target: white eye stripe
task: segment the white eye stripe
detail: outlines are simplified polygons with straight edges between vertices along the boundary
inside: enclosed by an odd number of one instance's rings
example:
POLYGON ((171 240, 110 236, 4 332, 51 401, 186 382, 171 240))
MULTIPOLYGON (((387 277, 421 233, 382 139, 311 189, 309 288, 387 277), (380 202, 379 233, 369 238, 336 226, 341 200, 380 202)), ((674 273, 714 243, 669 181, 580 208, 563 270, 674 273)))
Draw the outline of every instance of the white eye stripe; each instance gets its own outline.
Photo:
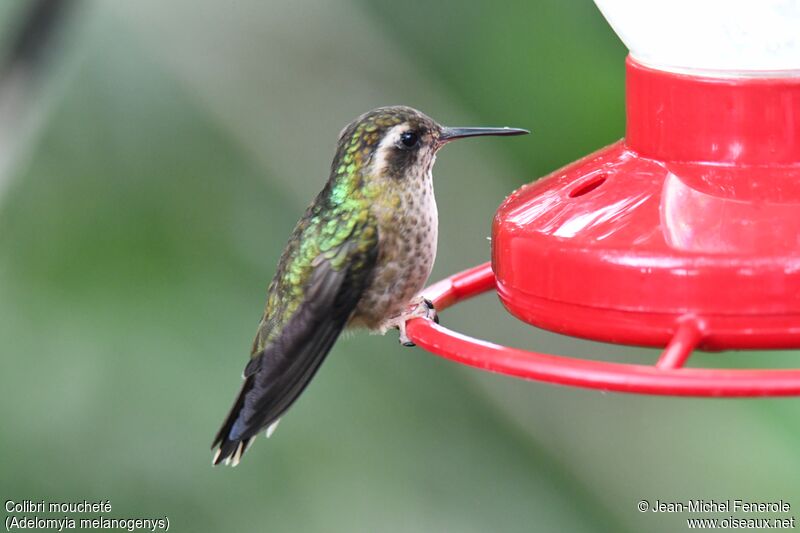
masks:
POLYGON ((379 145, 379 149, 389 146, 393 146, 400 142, 400 138, 402 134, 406 132, 408 128, 407 124, 404 123, 393 126, 390 130, 387 131, 379 145))
POLYGON ((394 126, 386 132, 375 150, 371 168, 371 174, 377 176, 381 175, 386 166, 389 152, 395 150, 397 145, 400 141, 400 135, 407 130, 407 124, 399 124, 394 126))

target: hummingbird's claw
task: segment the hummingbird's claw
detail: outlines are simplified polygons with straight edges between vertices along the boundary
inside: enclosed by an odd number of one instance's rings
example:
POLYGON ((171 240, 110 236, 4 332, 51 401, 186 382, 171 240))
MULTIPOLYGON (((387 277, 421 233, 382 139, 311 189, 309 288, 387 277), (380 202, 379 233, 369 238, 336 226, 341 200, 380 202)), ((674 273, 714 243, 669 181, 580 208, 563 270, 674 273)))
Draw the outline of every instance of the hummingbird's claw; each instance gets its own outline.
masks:
POLYGON ((423 297, 418 297, 409 305, 406 312, 391 318, 383 323, 380 328, 380 332, 384 332, 391 328, 398 329, 400 333, 399 337, 399 341, 403 346, 408 347, 416 346, 414 342, 409 338, 406 332, 406 323, 410 320, 417 318, 424 318, 439 323, 439 319, 431 300, 423 297))
POLYGON ((438 314, 435 309, 433 302, 429 299, 423 297, 423 302, 429 311, 426 317, 432 320, 437 324, 440 323, 438 314))
POLYGON ((406 329, 406 321, 413 317, 401 316, 397 327, 400 333, 398 339, 401 345, 405 347, 414 347, 417 345, 407 336, 406 329))

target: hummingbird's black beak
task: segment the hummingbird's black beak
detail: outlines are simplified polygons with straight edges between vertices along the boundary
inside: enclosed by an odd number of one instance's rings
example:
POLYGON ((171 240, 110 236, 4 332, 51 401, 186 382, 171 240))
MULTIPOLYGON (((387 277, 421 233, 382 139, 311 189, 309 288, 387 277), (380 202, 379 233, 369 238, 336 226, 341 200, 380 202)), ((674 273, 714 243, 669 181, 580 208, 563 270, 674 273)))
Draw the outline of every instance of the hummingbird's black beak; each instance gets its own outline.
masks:
POLYGON ((457 127, 453 128, 447 127, 443 127, 438 141, 443 144, 456 139, 478 136, 509 136, 529 134, 528 130, 513 128, 492 128, 470 127, 457 127))

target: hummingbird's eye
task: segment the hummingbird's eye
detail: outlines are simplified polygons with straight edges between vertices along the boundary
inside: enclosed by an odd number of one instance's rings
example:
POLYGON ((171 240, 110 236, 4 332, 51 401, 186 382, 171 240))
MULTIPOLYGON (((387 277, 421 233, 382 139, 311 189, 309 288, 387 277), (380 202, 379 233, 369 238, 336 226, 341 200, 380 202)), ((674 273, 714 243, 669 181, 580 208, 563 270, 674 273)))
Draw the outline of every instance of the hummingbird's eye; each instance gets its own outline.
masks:
POLYGON ((407 148, 413 148, 419 143, 419 138, 418 134, 412 131, 408 131, 401 134, 400 139, 401 143, 407 148))

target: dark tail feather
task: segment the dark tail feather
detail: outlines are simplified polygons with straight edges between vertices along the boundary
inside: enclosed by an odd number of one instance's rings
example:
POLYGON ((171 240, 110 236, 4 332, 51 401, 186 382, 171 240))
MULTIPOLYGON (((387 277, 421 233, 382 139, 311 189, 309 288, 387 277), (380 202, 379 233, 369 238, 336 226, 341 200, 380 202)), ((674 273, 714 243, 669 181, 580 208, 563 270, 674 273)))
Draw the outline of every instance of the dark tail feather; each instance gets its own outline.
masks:
POLYGON ((212 450, 218 446, 218 450, 213 459, 213 465, 217 465, 225 461, 227 465, 232 462, 235 467, 241 457, 254 437, 230 440, 229 437, 233 426, 240 414, 244 406, 246 394, 252 389, 254 382, 254 376, 250 375, 245 381, 235 402, 220 429, 216 435, 211 446, 212 450))
MULTIPOLYGON (((260 353, 254 354, 244 370, 245 382, 234 405, 217 435, 211 448, 219 446, 213 464, 225 461, 236 465, 249 444, 259 431, 266 429, 268 436, 284 413, 298 397, 316 373, 357 304, 364 285, 354 282, 349 268, 334 268, 326 259, 317 266, 306 288, 305 299, 286 324, 281 326, 280 333, 267 344, 260 353)), ((356 245, 353 241, 346 243, 348 250, 356 245)), ((374 261, 374 251, 368 261, 374 261)))
POLYGON ((281 416, 296 400, 311 380, 322 363, 339 333, 341 326, 331 327, 326 325, 319 328, 318 334, 313 337, 291 358, 275 357, 273 352, 264 352, 252 358, 244 371, 245 381, 237 399, 214 440, 212 448, 219 446, 213 461, 214 466, 222 462, 236 466, 249 445, 260 430, 266 428, 268 437, 275 428, 281 416))

